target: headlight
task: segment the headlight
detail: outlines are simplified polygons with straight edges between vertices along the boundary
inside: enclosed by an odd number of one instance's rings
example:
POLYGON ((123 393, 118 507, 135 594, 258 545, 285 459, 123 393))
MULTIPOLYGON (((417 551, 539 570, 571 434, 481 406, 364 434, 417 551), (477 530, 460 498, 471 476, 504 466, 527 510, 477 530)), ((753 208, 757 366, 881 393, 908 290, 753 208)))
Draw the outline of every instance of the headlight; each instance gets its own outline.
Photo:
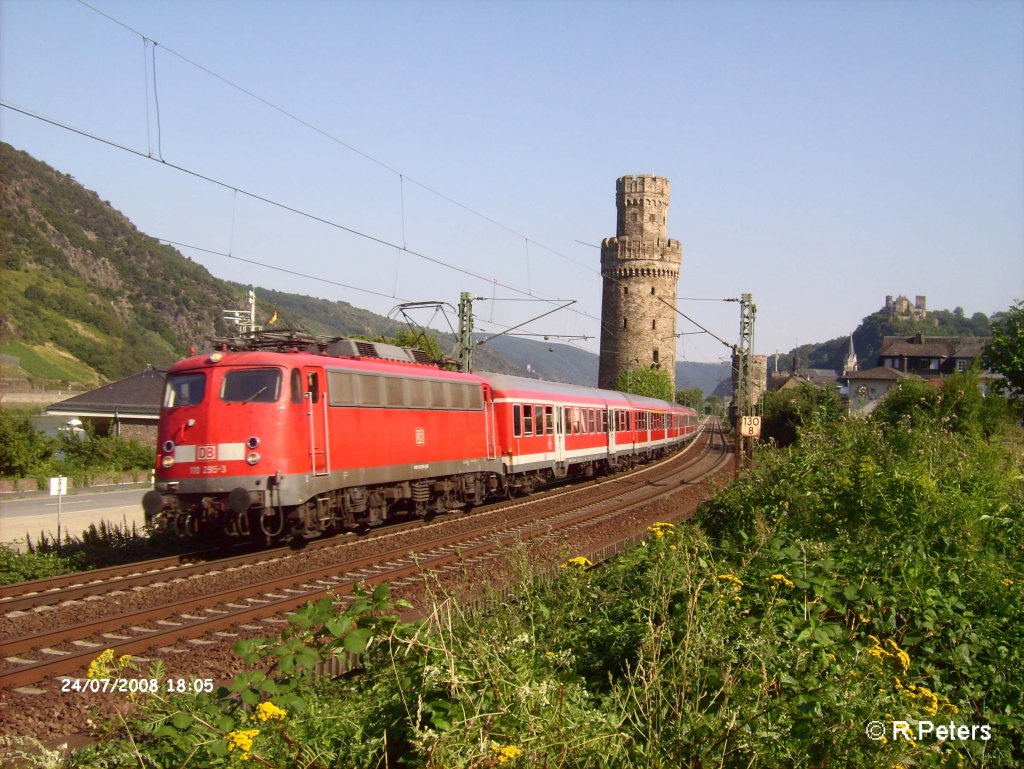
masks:
POLYGON ((246 445, 250 449, 256 449, 260 444, 260 439, 255 436, 249 438, 246 445))
POLYGON ((246 460, 250 465, 256 465, 260 460, 260 456, 257 452, 253 451, 247 455, 246 460))
POLYGON ((164 469, 168 469, 174 465, 175 461, 174 457, 170 455, 164 455, 161 460, 161 465, 164 469))
POLYGON ((171 440, 167 440, 163 443, 162 448, 165 453, 169 454, 173 453, 175 446, 174 442, 171 440))

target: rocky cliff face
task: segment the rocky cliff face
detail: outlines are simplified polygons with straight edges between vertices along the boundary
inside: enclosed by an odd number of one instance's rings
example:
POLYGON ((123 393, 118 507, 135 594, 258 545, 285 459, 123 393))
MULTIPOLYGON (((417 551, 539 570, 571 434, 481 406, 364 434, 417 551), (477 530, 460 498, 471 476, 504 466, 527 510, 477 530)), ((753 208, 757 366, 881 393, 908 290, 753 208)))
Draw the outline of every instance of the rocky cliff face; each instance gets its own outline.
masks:
POLYGON ((0 345, 21 344, 31 348, 52 347, 67 354, 108 380, 136 372, 148 364, 165 364, 182 355, 191 344, 200 344, 219 330, 221 310, 241 302, 239 288, 211 276, 206 269, 137 230, 126 217, 70 177, 5 144, 0 144, 2 179, 0 199, 0 345))

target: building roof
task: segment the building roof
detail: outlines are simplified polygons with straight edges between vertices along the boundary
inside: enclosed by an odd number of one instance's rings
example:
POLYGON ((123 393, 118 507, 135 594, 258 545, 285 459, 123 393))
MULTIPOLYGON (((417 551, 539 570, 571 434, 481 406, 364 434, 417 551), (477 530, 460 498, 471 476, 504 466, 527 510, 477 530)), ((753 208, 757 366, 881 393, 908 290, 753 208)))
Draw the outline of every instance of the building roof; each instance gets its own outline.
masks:
POLYGON ((118 416, 122 418, 158 418, 165 384, 166 369, 151 367, 144 371, 93 390, 55 403, 46 410, 48 414, 58 415, 118 416))
POLYGON ((968 358, 972 359, 979 357, 990 340, 990 337, 931 337, 917 334, 910 337, 884 337, 879 355, 881 357, 895 357, 968 358))
POLYGON ((847 379, 851 381, 858 380, 899 380, 922 379, 919 376, 892 368, 883 366, 873 368, 861 371, 851 371, 846 374, 847 379))
POLYGON ((785 372, 773 373, 771 377, 771 389, 779 389, 796 386, 802 382, 819 388, 823 388, 836 386, 838 378, 837 372, 830 369, 797 368, 796 372, 785 372))

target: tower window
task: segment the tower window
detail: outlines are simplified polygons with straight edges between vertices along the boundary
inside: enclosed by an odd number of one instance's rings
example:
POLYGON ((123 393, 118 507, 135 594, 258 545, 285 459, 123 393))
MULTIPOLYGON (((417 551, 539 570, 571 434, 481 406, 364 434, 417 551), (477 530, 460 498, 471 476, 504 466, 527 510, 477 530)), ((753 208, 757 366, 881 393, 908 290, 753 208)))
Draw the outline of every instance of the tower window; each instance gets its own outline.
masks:
POLYGON ((653 297, 655 294, 655 287, 652 286, 650 292, 653 297))
POLYGON ((633 213, 632 216, 632 220, 634 223, 638 222, 638 218, 639 218, 637 213, 633 213))
POLYGON ((628 286, 624 286, 623 289, 623 295, 627 295, 628 293, 628 286))
POLYGON ((625 317, 623 317, 623 324, 622 326, 624 330, 627 329, 628 321, 629 320, 625 317))
POLYGON ((653 214, 649 215, 649 221, 653 223, 654 221, 655 223, 655 216, 656 215, 653 214))
POLYGON ((651 321, 651 329, 654 330, 656 329, 656 319, 651 321))
POLYGON ((653 351, 653 362, 656 364, 660 363, 659 362, 659 351, 656 347, 653 351))

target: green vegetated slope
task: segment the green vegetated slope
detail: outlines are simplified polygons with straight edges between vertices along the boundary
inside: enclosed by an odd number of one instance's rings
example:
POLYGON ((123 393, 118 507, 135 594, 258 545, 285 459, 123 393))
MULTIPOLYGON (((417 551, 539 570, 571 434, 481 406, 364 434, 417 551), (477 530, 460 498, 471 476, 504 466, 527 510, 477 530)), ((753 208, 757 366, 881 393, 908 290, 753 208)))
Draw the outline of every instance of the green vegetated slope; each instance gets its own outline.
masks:
POLYGON ((534 577, 525 561, 518 591, 494 601, 494 609, 470 618, 456 601, 442 602, 423 624, 404 624, 384 584, 339 612, 328 599, 300 610, 282 636, 238 644, 251 669, 216 696, 144 698, 141 714, 96 750, 77 757, 83 765, 134 766, 140 749, 155 766, 206 766, 257 758, 276 766, 304 765, 314 755, 321 766, 659 768, 695 767, 1009 767, 1024 763, 1024 479, 1020 433, 1004 421, 989 440, 975 381, 961 376, 921 408, 903 402, 870 422, 842 419, 809 424, 794 448, 761 452, 754 468, 703 506, 692 524, 655 524, 647 542, 595 571, 570 551, 554 582, 534 577), (342 649, 363 654, 358 674, 332 683, 315 676, 314 666, 342 649))
MULTIPOLYGON (((185 355, 191 345, 202 349, 210 337, 226 334, 221 311, 246 306, 247 285, 218 279, 192 260, 138 231, 121 213, 73 179, 7 144, 0 143, 0 169, 4 180, 0 208, 0 334, 0 376, 9 381, 89 387, 135 373, 150 365, 165 365, 185 355)), ((346 303, 256 287, 261 321, 265 322, 275 307, 280 311, 279 328, 286 326, 329 336, 358 335, 371 338, 392 335, 406 326, 346 303)), ((552 356, 546 343, 523 340, 504 340, 474 352, 477 369, 527 374, 523 360, 534 359, 533 374, 583 384, 596 383, 596 356, 580 351, 552 356), (515 360, 497 350, 503 343, 515 360)), ((440 334, 443 352, 454 350, 454 335, 440 334)))
MULTIPOLYGON (((896 315, 882 310, 866 316, 852 334, 860 369, 864 370, 876 366, 883 339, 887 336, 899 336, 910 337, 919 332, 926 336, 971 336, 984 337, 991 336, 991 324, 1004 316, 1005 312, 997 312, 990 317, 980 312, 967 318, 960 307, 953 310, 929 310, 927 316, 923 318, 896 315)), ((794 355, 798 358, 802 368, 814 368, 841 371, 849 348, 849 335, 822 342, 802 345, 779 357, 778 369, 790 371, 794 355)), ((772 355, 769 361, 769 369, 774 369, 775 363, 772 355)))
POLYGON ((0 166, 4 178, 0 224, 5 234, 0 261, 0 351, 9 367, 16 360, 27 377, 46 380, 61 379, 87 386, 136 373, 150 364, 165 364, 180 356, 187 346, 208 336, 216 330, 221 308, 238 302, 234 292, 202 267, 138 231, 121 213, 70 177, 5 144, 0 144, 0 166), (60 351, 47 356, 46 350, 60 351))

